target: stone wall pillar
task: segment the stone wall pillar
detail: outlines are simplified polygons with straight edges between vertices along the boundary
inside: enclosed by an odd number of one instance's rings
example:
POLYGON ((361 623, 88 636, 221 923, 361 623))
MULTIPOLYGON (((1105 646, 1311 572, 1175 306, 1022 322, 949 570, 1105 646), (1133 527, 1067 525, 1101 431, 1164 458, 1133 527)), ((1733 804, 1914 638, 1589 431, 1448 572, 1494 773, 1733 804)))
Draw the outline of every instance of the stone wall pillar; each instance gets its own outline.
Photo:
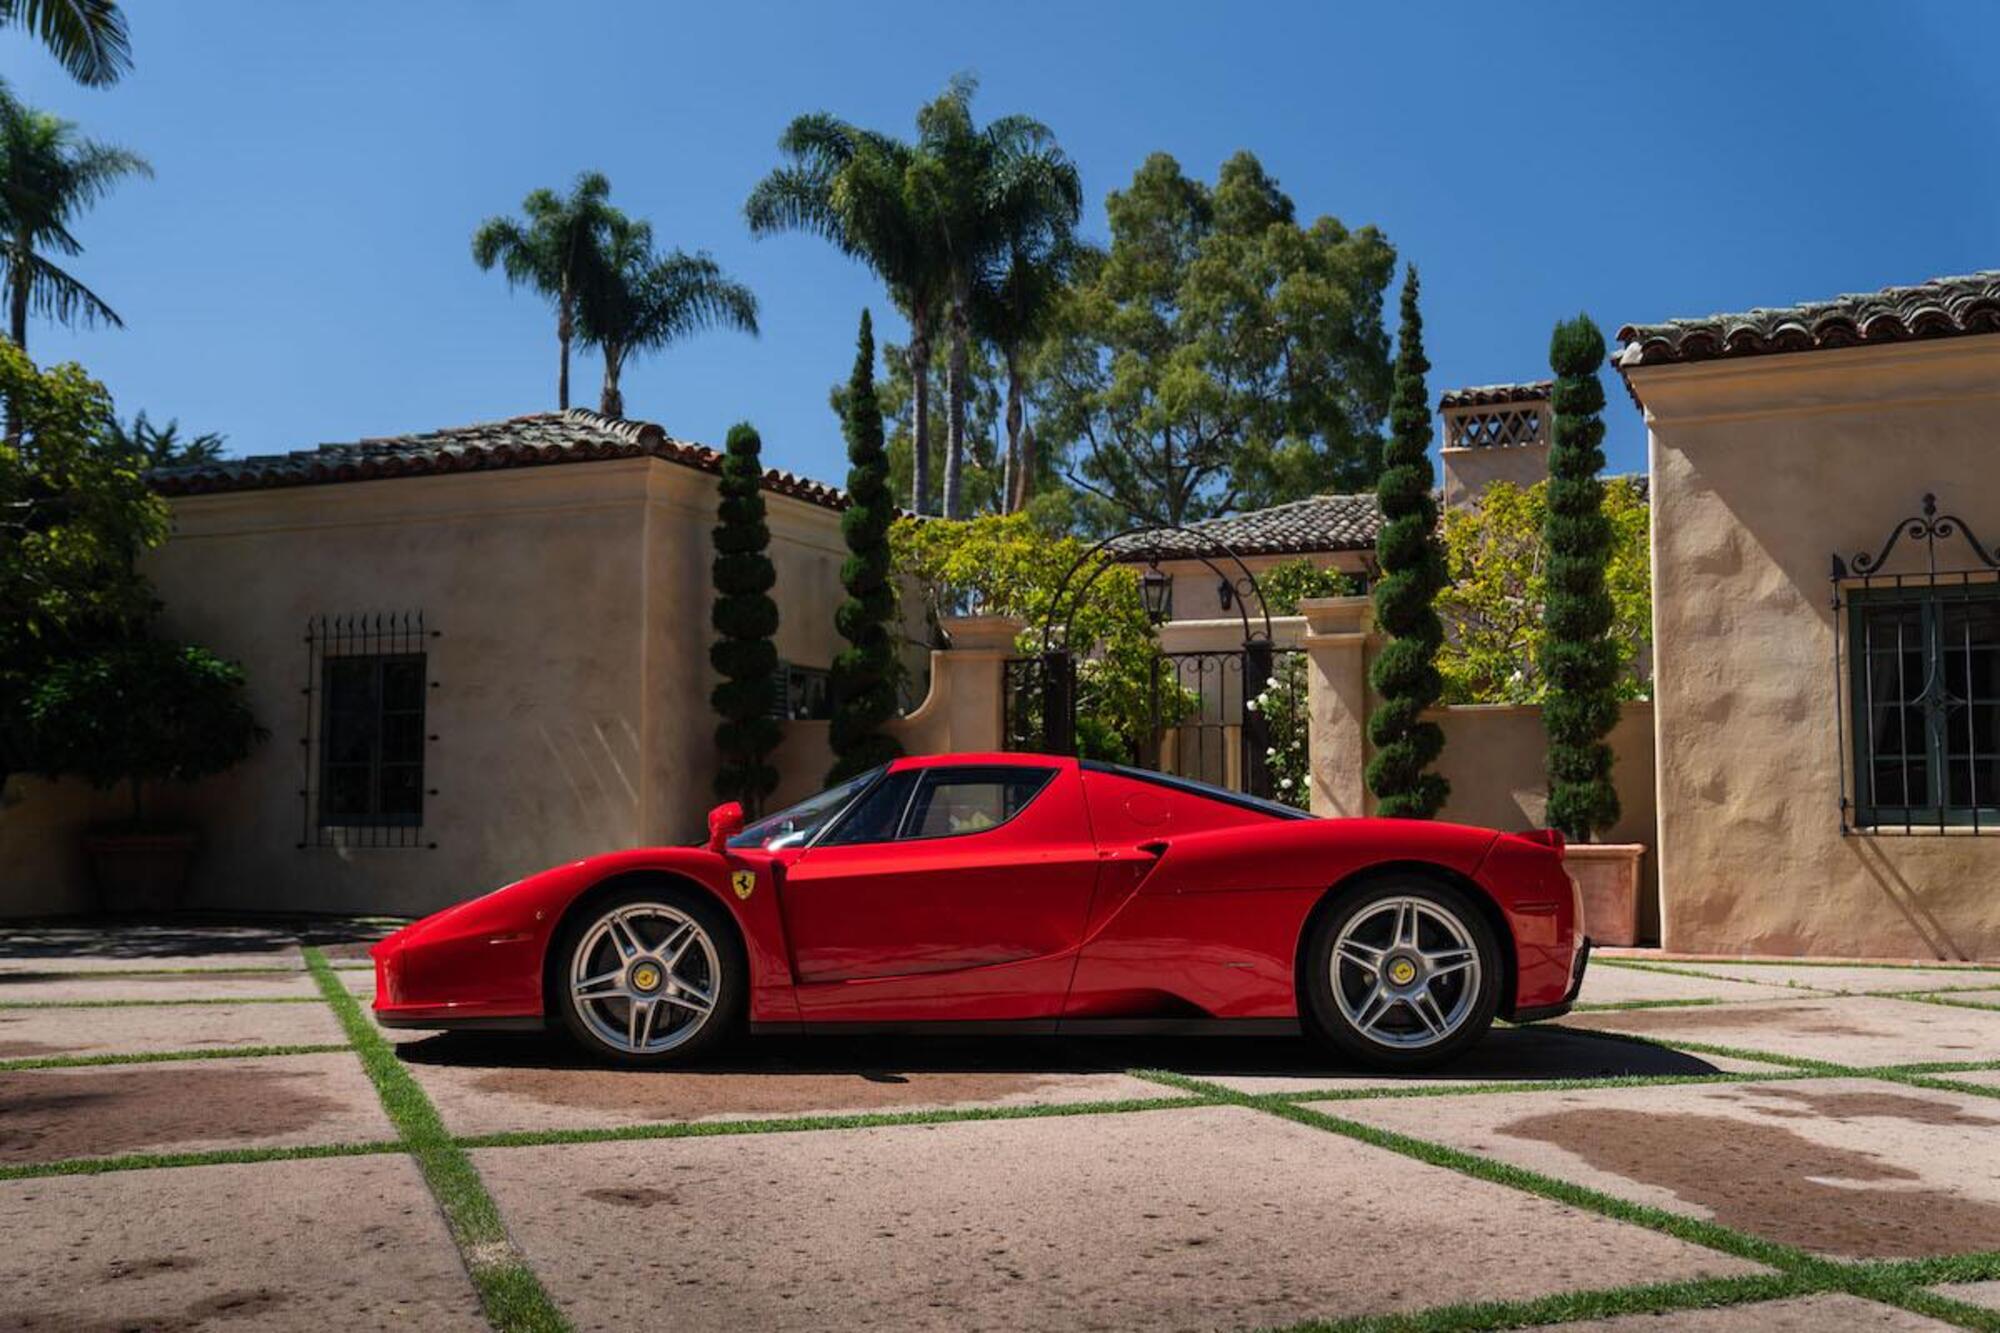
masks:
POLYGON ((1015 655, 1014 642, 1027 623, 1012 616, 983 615, 943 619, 941 626, 950 647, 930 653, 931 678, 928 696, 915 710, 885 727, 911 755, 992 751, 1004 749, 1005 662, 1015 655))
POLYGON ((1298 607, 1307 624, 1301 645, 1308 654, 1308 710, 1310 730, 1310 809, 1322 816, 1360 816, 1372 812, 1364 774, 1367 760, 1366 722, 1370 706, 1367 670, 1377 636, 1373 633, 1372 602, 1366 595, 1302 600, 1298 607))

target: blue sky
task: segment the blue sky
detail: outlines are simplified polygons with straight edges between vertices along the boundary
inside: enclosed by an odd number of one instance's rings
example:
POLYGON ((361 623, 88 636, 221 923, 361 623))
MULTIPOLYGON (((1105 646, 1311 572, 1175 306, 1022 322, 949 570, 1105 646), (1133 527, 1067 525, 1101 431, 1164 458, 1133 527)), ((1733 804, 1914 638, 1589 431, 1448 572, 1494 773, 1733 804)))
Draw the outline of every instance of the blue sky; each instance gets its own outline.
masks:
MULTIPOLYGON (((1238 147, 1256 151, 1307 214, 1378 225, 1423 272, 1432 389, 1543 376, 1551 323, 1582 308, 1605 326, 1820 297, 2000 264, 2000 5, 1124 4, 685 6, 510 0, 325 5, 129 0, 136 70, 112 90, 82 90, 18 33, 0 34, 0 72, 24 98, 151 157, 158 179, 126 184, 83 222, 77 271, 126 318, 125 330, 30 328, 37 359, 81 359, 130 410, 228 434, 231 452, 267 452, 546 410, 555 404, 553 319, 537 299, 471 264, 467 238, 480 219, 592 166, 610 174, 616 203, 651 219, 666 244, 708 249, 762 299, 764 337, 710 333, 627 370, 627 411, 708 443, 745 416, 759 424, 772 462, 837 481, 845 460, 825 391, 849 367, 856 314, 865 303, 901 337, 870 274, 811 237, 749 238, 740 208, 791 115, 817 108, 899 133, 955 70, 978 74, 982 116, 1025 111, 1049 122, 1084 173, 1090 233, 1104 237, 1102 198, 1157 149, 1206 178, 1238 147)), ((1613 469, 1644 467, 1644 428, 1615 385, 1608 414, 1613 469)), ((594 406, 597 366, 586 352, 575 367, 576 402, 594 406)))

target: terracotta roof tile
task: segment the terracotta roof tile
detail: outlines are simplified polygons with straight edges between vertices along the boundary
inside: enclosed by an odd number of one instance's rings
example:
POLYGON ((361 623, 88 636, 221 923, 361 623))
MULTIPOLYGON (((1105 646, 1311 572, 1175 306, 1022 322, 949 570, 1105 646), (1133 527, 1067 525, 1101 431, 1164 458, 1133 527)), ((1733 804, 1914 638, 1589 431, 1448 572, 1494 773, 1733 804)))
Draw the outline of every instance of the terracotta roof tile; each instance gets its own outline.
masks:
MULTIPOLYGON (((581 408, 414 434, 359 440, 286 453, 222 459, 198 465, 154 470, 147 477, 156 491, 169 496, 322 484, 506 468, 575 463, 617 458, 653 457, 710 473, 719 473, 723 454, 706 446, 672 439, 654 423, 611 418, 581 408)), ((764 474, 765 490, 829 508, 844 508, 848 501, 841 489, 773 468, 764 474)))
MULTIPOLYGON (((1382 521, 1376 497, 1371 493, 1355 495, 1322 495, 1261 510, 1198 521, 1187 526, 1240 555, 1302 554, 1333 551, 1372 550, 1382 521)), ((1151 548, 1164 558, 1187 557, 1204 551, 1202 540, 1189 534, 1170 530, 1124 538, 1112 544, 1111 549, 1121 559, 1143 559, 1151 548)))
POLYGON ((1552 381, 1542 380, 1531 382, 1468 387, 1447 391, 1439 400, 1439 410, 1477 406, 1487 406, 1511 403, 1544 401, 1550 397, 1552 381))
POLYGON ((1621 370, 1636 366, 1679 363, 2000 332, 2000 270, 1985 271, 1791 306, 1622 327, 1616 336, 1624 345, 1614 359, 1621 370))
MULTIPOLYGON (((1268 508, 1195 522, 1186 526, 1215 540, 1239 555, 1297 555, 1374 549, 1382 522, 1377 496, 1371 493, 1346 495, 1323 495, 1268 508)), ((1141 562, 1155 555, 1162 559, 1187 558, 1199 554, 1217 554, 1191 534, 1169 530, 1129 535, 1111 542, 1109 549, 1114 558, 1129 562, 1141 562)), ((1642 503, 1650 500, 1650 478, 1646 473, 1605 475, 1604 481, 1626 481, 1636 486, 1642 503)))

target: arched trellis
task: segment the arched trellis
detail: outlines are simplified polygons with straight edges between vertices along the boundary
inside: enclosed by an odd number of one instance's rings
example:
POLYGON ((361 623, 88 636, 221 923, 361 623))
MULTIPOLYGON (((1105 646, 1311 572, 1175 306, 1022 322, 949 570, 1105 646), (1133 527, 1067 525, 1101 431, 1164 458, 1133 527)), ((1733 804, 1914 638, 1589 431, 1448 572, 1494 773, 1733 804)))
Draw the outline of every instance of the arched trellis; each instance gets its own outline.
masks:
MULTIPOLYGON (((1115 564, 1143 563, 1149 572, 1142 579, 1159 575, 1162 561, 1196 559, 1235 594, 1224 606, 1235 611, 1244 636, 1241 654, 1229 654, 1242 677, 1238 734, 1240 769, 1246 789, 1260 795, 1269 795, 1268 724, 1262 713, 1250 706, 1254 683, 1269 678, 1273 665, 1273 632, 1268 606, 1254 573, 1230 545, 1198 529, 1167 523, 1143 523, 1105 537, 1081 553, 1065 573, 1039 627, 1043 750, 1069 754, 1076 750, 1077 648, 1072 639, 1076 615, 1095 583, 1115 564), (1167 547, 1161 539, 1175 533, 1189 540, 1167 547)), ((1154 728, 1157 734, 1162 721, 1156 702, 1154 728)), ((1156 677, 1153 694, 1157 701, 1160 683, 1156 677)))
POLYGON ((1254 633, 1249 621, 1246 595, 1233 598, 1247 645, 1259 638, 1268 645, 1272 636, 1271 621, 1262 591, 1249 567, 1229 545, 1204 532, 1177 524, 1156 523, 1131 527, 1100 540, 1080 554, 1063 577, 1045 615, 1039 642, 1043 653, 1067 646, 1075 615, 1096 580, 1116 564, 1132 563, 1121 551, 1120 558, 1107 558, 1104 553, 1115 544, 1139 536, 1150 540, 1133 553, 1155 570, 1164 559, 1199 559, 1219 580, 1235 589, 1245 589, 1256 597, 1261 624, 1261 635, 1254 633), (1158 542, 1159 535, 1172 532, 1192 538, 1197 545, 1193 551, 1165 551, 1158 542), (1239 574, 1231 576, 1210 557, 1211 551, 1233 563, 1239 574), (1095 560, 1095 566, 1073 593, 1069 589, 1077 574, 1095 560), (1051 636, 1058 613, 1062 613, 1063 637, 1059 642, 1051 636))

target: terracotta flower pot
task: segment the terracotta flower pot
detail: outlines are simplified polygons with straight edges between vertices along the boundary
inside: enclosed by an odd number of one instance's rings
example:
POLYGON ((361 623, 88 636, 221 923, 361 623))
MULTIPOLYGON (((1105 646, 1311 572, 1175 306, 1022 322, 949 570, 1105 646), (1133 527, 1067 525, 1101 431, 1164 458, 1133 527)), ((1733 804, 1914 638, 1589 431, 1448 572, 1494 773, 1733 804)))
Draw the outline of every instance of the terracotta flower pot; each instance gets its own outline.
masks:
POLYGON ((197 846, 197 835, 190 831, 138 832, 95 831, 84 834, 83 845, 103 911, 118 913, 154 913, 175 910, 184 896, 190 865, 197 846))
POLYGON ((1565 866, 1582 893, 1585 932, 1597 946, 1629 946, 1638 943, 1638 915, 1641 861, 1645 851, 1644 844, 1609 844, 1571 843, 1565 851, 1565 866))

